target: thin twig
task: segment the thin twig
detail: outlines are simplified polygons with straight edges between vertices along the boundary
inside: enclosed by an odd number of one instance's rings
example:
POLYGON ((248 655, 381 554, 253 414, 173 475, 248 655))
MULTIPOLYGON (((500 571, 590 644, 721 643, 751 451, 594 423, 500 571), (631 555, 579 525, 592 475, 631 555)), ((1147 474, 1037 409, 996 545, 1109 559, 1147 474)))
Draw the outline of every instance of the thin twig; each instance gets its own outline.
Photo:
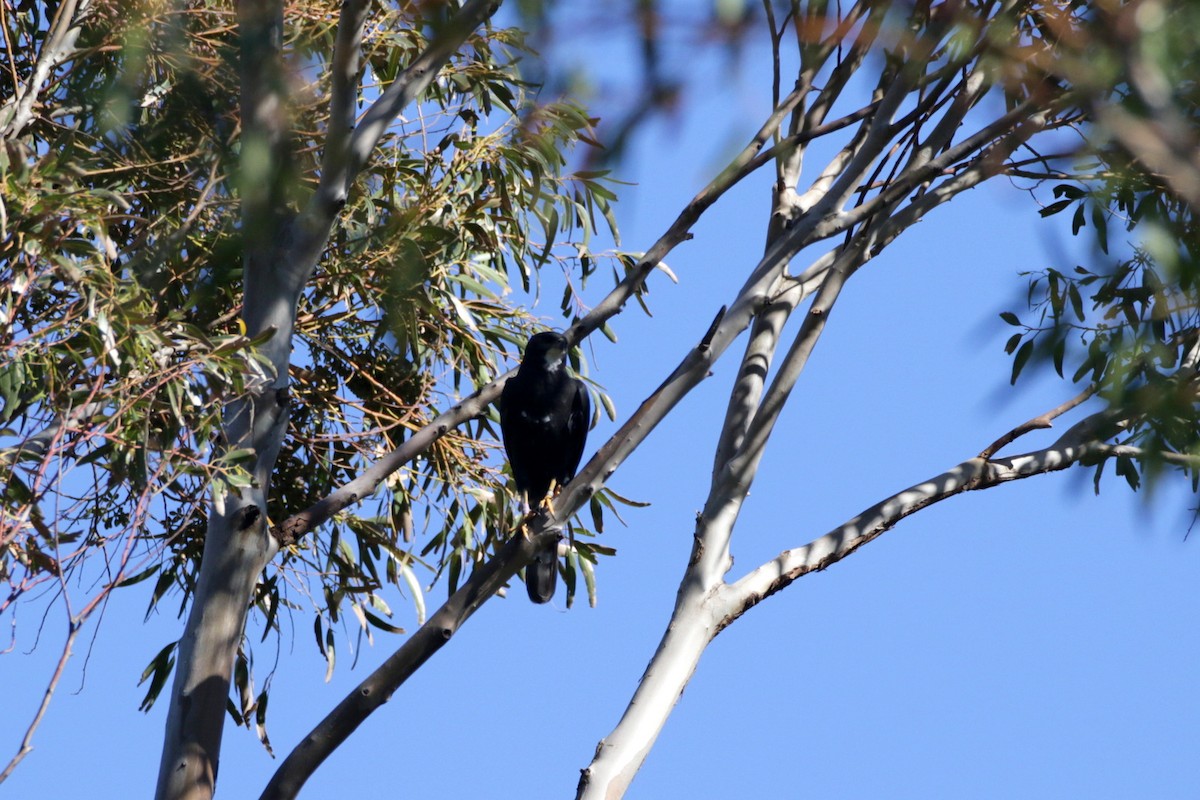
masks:
POLYGON ((1074 397, 1060 405, 1017 426, 1006 433, 980 452, 978 457, 986 460, 991 458, 994 454, 1018 438, 1034 430, 1051 428, 1053 420, 1076 407, 1094 395, 1098 389, 1094 383, 1074 397))
POLYGON ((25 757, 34 749, 32 742, 34 734, 43 719, 70 657, 75 640, 81 628, 80 624, 73 621, 69 623, 69 632, 61 655, 39 705, 30 724, 27 728, 18 751, 0 774, 0 785, 8 778, 25 757))

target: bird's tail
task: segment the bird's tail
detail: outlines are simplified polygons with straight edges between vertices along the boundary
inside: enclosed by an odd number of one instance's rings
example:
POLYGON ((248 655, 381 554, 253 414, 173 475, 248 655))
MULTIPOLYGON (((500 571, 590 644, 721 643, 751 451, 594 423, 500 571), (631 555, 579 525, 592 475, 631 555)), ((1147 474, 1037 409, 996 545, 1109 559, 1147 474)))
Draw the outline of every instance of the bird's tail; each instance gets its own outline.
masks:
POLYGON ((532 562, 526 567, 525 578, 528 596, 533 603, 542 604, 549 602, 553 597, 556 587, 558 568, 558 549, 556 541, 552 546, 540 551, 532 562))

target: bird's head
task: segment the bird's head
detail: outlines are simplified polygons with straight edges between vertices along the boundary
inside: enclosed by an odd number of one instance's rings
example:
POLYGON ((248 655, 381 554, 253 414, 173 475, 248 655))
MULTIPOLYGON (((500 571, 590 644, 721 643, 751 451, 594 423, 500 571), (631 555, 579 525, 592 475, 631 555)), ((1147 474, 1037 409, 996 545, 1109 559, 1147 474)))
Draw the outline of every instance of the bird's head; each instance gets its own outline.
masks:
POLYGON ((562 334, 551 331, 547 331, 536 334, 530 338, 524 353, 522 364, 528 363, 546 369, 553 369, 561 366, 564 362, 569 345, 566 338, 562 334))

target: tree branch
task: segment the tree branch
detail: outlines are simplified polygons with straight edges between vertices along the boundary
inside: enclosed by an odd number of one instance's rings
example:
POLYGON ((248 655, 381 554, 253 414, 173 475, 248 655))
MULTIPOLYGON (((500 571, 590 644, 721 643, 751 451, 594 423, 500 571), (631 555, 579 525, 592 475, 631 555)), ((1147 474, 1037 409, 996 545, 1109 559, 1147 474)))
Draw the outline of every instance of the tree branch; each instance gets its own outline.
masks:
POLYGON ((551 540, 561 537, 561 523, 556 526, 544 517, 535 517, 536 530, 528 533, 522 531, 510 538, 492 558, 475 569, 467 581, 401 646, 337 705, 285 758, 262 793, 260 800, 289 800, 296 797, 306 781, 333 751, 352 734, 369 715, 386 703, 406 680, 453 637, 479 607, 492 597, 551 540))
POLYGON ((350 84, 357 81, 361 42, 361 18, 368 12, 363 0, 351 0, 350 8, 344 8, 339 24, 334 77, 335 89, 340 84, 337 96, 331 98, 331 132, 322 161, 322 172, 317 188, 297 222, 286 263, 302 284, 307 281, 326 246, 335 219, 345 205, 350 188, 396 117, 428 88, 442 67, 474 31, 498 10, 503 0, 470 0, 430 41, 426 47, 367 110, 354 130, 346 129, 346 115, 353 112, 355 93, 350 84))
POLYGON ((43 41, 33 73, 23 87, 14 85, 14 97, 0 109, 0 140, 15 140, 34 119, 33 108, 45 83, 55 69, 71 57, 75 44, 82 27, 82 22, 90 7, 92 0, 63 0, 58 5, 49 26, 46 37, 43 41))
POLYGON ((1082 392, 1057 407, 1037 416, 1014 428, 999 438, 983 450, 978 457, 986 460, 1016 439, 1034 430, 1052 428, 1052 421, 1068 411, 1076 407, 1094 395, 1098 388, 1094 385, 1090 385, 1082 392))
POLYGON ((445 412, 417 431, 396 449, 383 456, 354 479, 340 487, 308 508, 289 517, 270 531, 283 547, 290 545, 340 511, 372 495, 388 476, 425 451, 444 434, 460 425, 485 413, 488 406, 497 399, 507 378, 514 374, 516 370, 506 373, 477 391, 445 412))
POLYGON ((862 252, 856 248, 845 251, 827 272, 818 292, 807 312, 790 348, 748 425, 744 439, 728 463, 728 479, 737 484, 743 498, 748 491, 770 436, 788 398, 824 330, 833 306, 840 294, 845 282, 862 260, 862 252))
POLYGON ((346 185, 345 170, 348 141, 354 128, 355 110, 361 73, 361 45, 370 0, 345 0, 342 4, 331 65, 331 90, 326 141, 321 173, 323 179, 335 184, 346 185))
MULTIPOLYGON (((909 487, 872 506, 832 531, 802 547, 785 551, 775 559, 762 565, 722 590, 719 631, 764 599, 781 590, 806 573, 825 569, 881 535, 906 517, 928 506, 966 491, 990 488, 1011 481, 1062 470, 1113 450, 1095 436, 1115 432, 1108 412, 1101 412, 1085 418, 1048 447, 1012 457, 991 460, 977 456, 927 480, 909 487)), ((1057 416, 1061 406, 1040 417, 1057 416)))
MULTIPOLYGON (((617 727, 598 747, 592 763, 583 771, 577 794, 578 800, 621 798, 647 754, 711 638, 745 610, 733 610, 726 596, 737 597, 748 607, 762 599, 751 579, 738 582, 742 592, 735 595, 722 578, 732 564, 727 547, 762 442, 753 429, 766 436, 820 326, 805 331, 803 325, 789 358, 752 421, 739 449, 748 459, 730 470, 729 481, 715 480, 703 513, 698 519, 692 555, 680 585, 675 608, 661 643, 617 727)), ((900 91, 905 72, 890 84, 882 83, 873 120, 865 122, 796 204, 800 214, 793 226, 772 245, 729 313, 732 320, 740 319, 741 302, 757 302, 751 283, 769 276, 778 256, 872 219, 882 220, 858 237, 858 263, 864 263, 884 243, 917 220, 920 207, 930 208, 990 175, 987 157, 1012 151, 1001 145, 980 155, 971 171, 948 182, 931 199, 910 203, 902 225, 894 220, 895 208, 918 184, 940 175, 945 168, 1007 134, 1012 147, 1043 127, 1047 116, 1028 117, 1028 109, 1004 117, 952 148, 948 139, 986 85, 980 78, 962 85, 970 96, 955 102, 931 137, 945 151, 933 158, 936 148, 914 151, 907 168, 878 195, 847 213, 840 209, 898 131, 917 122, 916 117, 892 125, 890 118, 912 86, 900 91)), ((1055 452, 989 464, 980 458, 952 470, 932 492, 902 494, 903 505, 886 502, 874 510, 883 518, 844 547, 832 548, 838 559, 910 513, 950 493, 983 486, 982 469, 987 468, 986 480, 996 483, 1067 466, 1080 454, 1055 452)), ((838 531, 814 543, 818 548, 848 539, 846 531, 838 531)), ((785 584, 777 573, 763 591, 777 591, 785 584)), ((762 579, 768 564, 752 575, 762 579)), ((721 439, 725 448, 737 435, 721 439)), ((912 58, 905 69, 911 76, 912 58)))
POLYGON ((440 68, 472 33, 499 9, 502 0, 469 0, 454 17, 448 20, 422 53, 406 68, 368 109, 351 135, 347 146, 346 184, 352 182, 375 148, 394 119, 420 95, 435 79, 440 68))
POLYGON ((23 737, 18 751, 0 773, 0 784, 3 784, 25 757, 34 749, 32 742, 34 734, 41 723, 72 653, 74 643, 82 626, 74 620, 70 620, 67 638, 53 673, 34 716, 23 737))
POLYGON ((668 628, 616 729, 598 745, 593 762, 582 771, 576 800, 620 799, 636 774, 696 668, 700 656, 715 636, 756 604, 808 573, 826 568, 887 531, 905 517, 956 494, 1067 468, 1090 456, 1112 450, 1090 437, 1110 423, 1104 413, 1083 420, 1047 449, 995 461, 976 457, 881 501, 824 536, 800 548, 787 551, 730 585, 716 574, 731 564, 727 556, 712 557, 707 543, 728 535, 736 518, 737 503, 712 497, 697 525, 696 541, 668 628), (699 566, 704 560, 713 561, 706 567, 699 566))

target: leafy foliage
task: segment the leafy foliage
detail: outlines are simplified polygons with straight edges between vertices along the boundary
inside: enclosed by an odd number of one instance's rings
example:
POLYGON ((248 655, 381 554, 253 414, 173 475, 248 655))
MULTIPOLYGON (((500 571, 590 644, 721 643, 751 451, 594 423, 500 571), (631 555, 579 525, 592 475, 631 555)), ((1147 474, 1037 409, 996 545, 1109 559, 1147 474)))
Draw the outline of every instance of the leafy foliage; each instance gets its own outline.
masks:
MULTIPOLYGON (((1200 454, 1200 408, 1197 404, 1197 368, 1200 363, 1200 234, 1195 207, 1176 191, 1171 176, 1158 173, 1147 160, 1151 141, 1138 149, 1098 124, 1090 146, 1075 167, 1083 179, 1057 183, 1042 216, 1068 216, 1073 235, 1090 235, 1101 266, 1031 272, 1028 299, 1032 316, 1023 320, 1010 311, 1001 316, 1019 329, 1007 342, 1006 351, 1014 354, 1013 381, 1031 360, 1051 363, 1058 375, 1094 384, 1121 433, 1117 443, 1143 449, 1146 458, 1115 457, 1116 471, 1135 489, 1169 461, 1190 473, 1194 487, 1200 484, 1193 457, 1200 454)), ((1102 13, 1077 47, 1086 52, 1092 65, 1091 80, 1106 74, 1110 90, 1093 93, 1093 103, 1107 103, 1135 117, 1166 125, 1174 115, 1194 122, 1200 114, 1200 94, 1193 78, 1200 45, 1196 27, 1186 20, 1200 21, 1193 4, 1157 3, 1147 8, 1135 48, 1121 40, 1121 28, 1102 13), (1146 83, 1166 91, 1161 97, 1147 98, 1146 83), (1161 12, 1172 14, 1172 24, 1154 16, 1161 12)), ((1096 471, 1097 488, 1105 464, 1102 460, 1096 471)))
MULTIPOLYGON (((208 497, 247 484, 247 452, 221 450, 222 408, 273 377, 239 322, 242 245, 236 207, 252 176, 253 159, 239 140, 237 50, 231 3, 94 2, 74 51, 45 87, 27 123, 7 125, 0 160, 0 425, 0 459, 5 475, 0 520, 0 578, 9 586, 0 613, 39 585, 94 592, 86 611, 112 589, 153 579, 149 613, 170 597, 185 610, 198 570, 208 497)), ((356 185, 318 271, 301 298, 293 353, 290 431, 275 472, 268 514, 276 521, 312 504, 432 419, 437 410, 508 370, 517 345, 544 323, 517 304, 549 265, 571 275, 561 309, 568 320, 584 310, 579 292, 605 255, 590 250, 599 219, 616 236, 603 172, 570 173, 566 152, 590 138, 592 119, 571 102, 540 103, 516 66, 525 51, 518 31, 485 29, 473 35, 422 99, 418 114, 395 125, 356 185)), ((451 588, 513 528, 513 494, 499 465, 492 422, 485 418, 445 435, 426 455, 392 477, 376 498, 286 551, 263 575, 255 598, 264 638, 280 630, 280 613, 310 608, 318 647, 332 670, 337 628, 361 637, 401 630, 380 590, 389 583, 411 598, 418 620, 424 617, 424 592, 444 572, 451 588)), ((327 3, 301 0, 288 7, 284 43, 299 87, 289 113, 294 140, 285 197, 297 208, 316 185, 328 101, 334 19, 327 3)), ((358 103, 370 103, 426 43, 420 7, 388 3, 373 13, 364 41, 371 84, 358 103)), ((7 113, 31 84, 50 23, 39 4, 5 4, 6 34, 17 56, 0 79, 0 102, 7 113)), ((231 715, 265 734, 266 691, 254 692, 249 643, 235 671, 231 715)), ((170 644, 146 668, 148 708, 173 666, 170 644)), ((591 565, 605 549, 581 539, 573 560, 594 594, 591 565)))

